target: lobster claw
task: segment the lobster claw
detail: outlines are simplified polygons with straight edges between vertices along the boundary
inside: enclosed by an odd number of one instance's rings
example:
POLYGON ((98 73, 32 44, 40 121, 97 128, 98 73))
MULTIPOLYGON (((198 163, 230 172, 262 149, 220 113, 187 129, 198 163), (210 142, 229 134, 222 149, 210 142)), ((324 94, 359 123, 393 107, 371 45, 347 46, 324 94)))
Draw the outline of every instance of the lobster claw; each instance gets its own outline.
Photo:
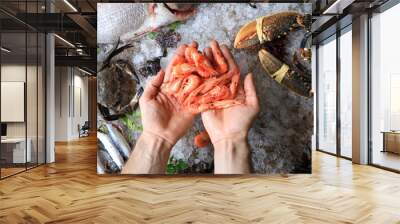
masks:
POLYGON ((278 39, 288 34, 288 32, 297 27, 301 27, 305 28, 308 27, 310 18, 301 14, 297 12, 292 12, 280 12, 272 15, 260 17, 244 25, 239 31, 235 38, 234 47, 238 49, 247 48, 261 44, 278 39))
POLYGON ((271 36, 272 33, 268 31, 269 21, 271 17, 269 16, 258 17, 257 19, 247 23, 241 28, 236 36, 234 44, 234 47, 238 49, 254 47, 265 42, 270 41, 275 37, 271 36))
POLYGON ((264 49, 259 51, 259 58, 263 68, 275 81, 301 96, 310 97, 312 96, 311 91, 311 84, 310 86, 311 81, 307 75, 308 74, 301 74, 300 71, 294 71, 287 65, 282 62, 270 53, 264 49))
POLYGON ((244 25, 239 31, 235 39, 234 46, 235 48, 239 49, 244 48, 248 48, 256 46, 265 42, 273 40, 275 37, 272 32, 267 31, 269 26, 270 26, 269 21, 270 19, 274 17, 268 16, 264 16, 256 19, 244 25))
MULTIPOLYGON (((238 49, 252 47, 279 39, 287 35, 291 31, 299 28, 304 29, 307 31, 301 46, 300 55, 304 60, 309 61, 311 57, 311 51, 307 47, 311 36, 309 31, 311 22, 311 15, 305 15, 295 12, 288 11, 286 12, 281 12, 266 16, 260 17, 244 25, 239 31, 235 39, 234 47, 238 49)), ((274 80, 297 94, 307 97, 311 97, 310 91, 311 89, 311 78, 309 72, 296 66, 297 65, 291 66, 285 64, 265 49, 259 50, 259 58, 263 68, 274 80)))
POLYGON ((236 36, 234 43, 234 48, 239 49, 247 48, 258 45, 260 43, 257 34, 257 21, 255 20, 246 24, 241 28, 236 36))

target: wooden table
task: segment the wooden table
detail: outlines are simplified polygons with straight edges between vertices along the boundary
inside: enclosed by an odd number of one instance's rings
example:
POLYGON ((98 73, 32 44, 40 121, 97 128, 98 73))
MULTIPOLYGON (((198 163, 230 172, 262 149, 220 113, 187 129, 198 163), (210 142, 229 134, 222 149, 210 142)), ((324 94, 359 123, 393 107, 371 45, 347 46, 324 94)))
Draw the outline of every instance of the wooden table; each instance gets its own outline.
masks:
POLYGON ((380 133, 383 133, 383 148, 382 152, 390 152, 398 154, 400 154, 400 131, 384 131, 380 133))
POLYGON ((6 163, 18 164, 28 162, 32 161, 31 160, 31 145, 32 143, 30 138, 24 139, 26 138, 4 138, 6 139, 1 139, 2 153, 2 159, 4 159, 6 163), (27 147, 25 152, 25 145, 27 141, 27 147))

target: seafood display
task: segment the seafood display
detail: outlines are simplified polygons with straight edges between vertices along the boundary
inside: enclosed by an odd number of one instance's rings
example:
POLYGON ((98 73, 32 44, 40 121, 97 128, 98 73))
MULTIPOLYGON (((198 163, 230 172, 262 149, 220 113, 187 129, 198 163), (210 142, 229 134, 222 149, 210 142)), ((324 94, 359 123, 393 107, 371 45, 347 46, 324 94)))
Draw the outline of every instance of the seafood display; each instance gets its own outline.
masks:
POLYGON ((242 104, 239 100, 235 99, 240 79, 240 74, 238 70, 233 70, 228 73, 228 66, 216 42, 212 42, 211 48, 214 53, 216 64, 214 65, 201 53, 195 48, 190 46, 186 48, 184 57, 178 57, 173 63, 172 71, 170 77, 166 77, 162 89, 171 97, 176 98, 178 102, 184 109, 196 114, 207 110, 220 109, 242 104))
MULTIPOLYGON (((311 24, 311 15, 303 15, 297 12, 281 12, 274 14, 261 17, 244 25, 239 31, 235 39, 234 47, 239 49, 246 48, 250 48, 256 45, 268 44, 273 45, 273 42, 281 38, 284 38, 288 33, 297 28, 301 28, 305 29, 309 32, 311 24)), ((298 58, 296 52, 293 56, 294 65, 292 66, 283 62, 263 47, 258 54, 260 62, 265 70, 274 80, 300 95, 307 97, 311 97, 311 71, 304 68, 301 63, 297 62, 298 58)), ((300 57, 307 61, 310 61, 312 51, 304 46, 303 46, 298 50, 300 57)), ((307 33, 304 38, 307 39, 311 36, 307 33)), ((305 46, 306 40, 301 43, 305 46)))
POLYGON ((133 111, 138 102, 137 87, 138 87, 139 79, 132 67, 127 61, 121 60, 111 61, 113 57, 125 49, 131 47, 129 45, 119 48, 114 48, 99 70, 98 73, 98 87, 97 98, 100 109, 106 119, 113 113, 117 116, 133 111))
MULTIPOLYGON (((160 89, 170 97, 176 99, 183 109, 198 115, 202 111, 226 108, 243 103, 237 93, 245 74, 252 72, 261 110, 248 133, 251 169, 255 173, 269 174, 284 173, 311 173, 311 139, 313 127, 313 101, 311 91, 310 48, 309 16, 306 14, 311 12, 311 4, 285 3, 219 4, 207 3, 195 4, 173 3, 98 3, 98 18, 102 21, 98 26, 98 141, 97 170, 99 174, 109 173, 114 174, 120 173, 143 130, 140 108, 138 103, 143 91, 153 76, 170 64, 178 46, 196 41, 199 48, 188 47, 183 56, 174 61, 170 75, 164 77, 164 82, 160 89), (239 67, 231 70, 217 47, 210 45, 211 39, 227 45, 239 67), (205 53, 201 50, 209 46, 217 57, 210 61, 205 53)), ((172 149, 166 169, 166 174, 209 174, 214 172, 214 150, 200 116, 196 116, 193 125, 172 149)))
POLYGON ((156 30, 161 27, 172 23, 176 21, 183 21, 185 20, 195 13, 194 9, 193 4, 183 3, 152 3, 148 5, 148 14, 142 25, 136 30, 134 30, 125 34, 120 37, 121 41, 126 42, 130 42, 131 40, 141 36, 152 31, 156 30))
POLYGON ((211 141, 209 136, 207 132, 206 131, 202 131, 194 137, 194 143, 196 147, 201 148, 206 147, 211 144, 211 141))
POLYGON ((97 132, 98 146, 98 158, 100 165, 101 163, 102 170, 105 170, 105 172, 110 173, 116 173, 120 172, 124 163, 124 161, 118 150, 115 146, 114 143, 109 136, 100 132, 98 134, 97 132))
POLYGON ((125 55, 129 55, 131 50, 136 47, 132 44, 121 45, 117 41, 107 53, 103 60, 98 65, 97 81, 98 126, 99 124, 98 139, 98 173, 120 173, 122 167, 128 159, 136 140, 132 137, 136 130, 140 130, 131 118, 137 110, 139 99, 142 94, 147 78, 156 74, 160 69, 160 59, 156 58, 147 61, 139 67, 134 65, 130 60, 126 59, 125 55))
POLYGON ((97 42, 103 44, 111 44, 115 43, 120 39, 124 42, 128 42, 133 38, 143 35, 146 33, 177 21, 183 21, 195 13, 195 4, 179 3, 149 3, 151 4, 139 3, 134 4, 128 3, 106 3, 104 4, 99 4, 97 8, 98 12, 97 29, 97 42))

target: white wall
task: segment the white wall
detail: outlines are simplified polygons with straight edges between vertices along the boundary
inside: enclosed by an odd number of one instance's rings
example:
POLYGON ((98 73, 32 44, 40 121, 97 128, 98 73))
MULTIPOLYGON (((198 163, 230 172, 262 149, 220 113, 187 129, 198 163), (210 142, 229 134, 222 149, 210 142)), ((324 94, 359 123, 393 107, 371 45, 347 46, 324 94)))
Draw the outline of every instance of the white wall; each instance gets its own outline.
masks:
MULTIPOLYGON (((11 64, 1 65, 1 81, 8 82, 26 82, 25 78, 26 74, 26 68, 28 73, 28 81, 29 87, 36 86, 36 81, 29 77, 32 73, 36 75, 36 66, 29 66, 25 67, 25 65, 11 64)), ((36 111, 37 101, 36 96, 36 88, 27 88, 27 107, 29 107, 27 115, 27 119, 29 123, 28 125, 28 129, 31 127, 34 128, 31 130, 36 130, 36 122, 37 118, 36 111), (33 110, 36 113, 32 113, 33 110)), ((7 133, 8 137, 25 137, 25 122, 7 122, 7 133)), ((7 110, 7 108, 1 108, 1 110, 7 110)), ((29 135, 30 131, 28 130, 28 137, 30 137, 29 135)))
POLYGON ((54 112, 55 120, 55 141, 67 141, 68 137, 68 125, 67 121, 68 121, 67 117, 69 116, 68 111, 68 102, 69 98, 68 93, 69 78, 67 74, 68 74, 68 67, 56 67, 55 70, 55 114, 54 112))
MULTIPOLYGON (((25 65, 20 65, 16 64, 14 65, 8 64, 10 65, 2 65, 1 68, 1 81, 12 81, 25 82, 25 79, 26 69, 25 65)), ((25 137, 25 123, 23 122, 10 122, 12 123, 7 123, 7 136, 10 137, 25 137)), ((5 110, 8 108, 1 108, 1 110, 5 110)), ((27 69, 30 70, 30 68, 27 69)))
MULTIPOLYGON (((46 66, 46 75, 45 79, 46 85, 46 142, 46 163, 55 162, 55 143, 54 145, 55 137, 55 77, 55 40, 53 34, 50 33, 46 35, 46 66)), ((47 0, 46 5, 50 10, 51 13, 54 9, 51 3, 47 0)))
POLYGON ((316 86, 316 80, 317 82, 316 75, 316 67, 317 69, 316 62, 316 47, 314 44, 312 47, 312 57, 311 61, 312 65, 312 92, 314 93, 313 100, 313 115, 314 119, 313 120, 313 126, 312 145, 312 150, 316 150, 316 109, 316 95, 317 97, 316 91, 317 93, 316 86))
POLYGON ((55 100, 55 122, 56 128, 55 137, 55 141, 70 141, 79 138, 78 125, 83 125, 85 121, 88 121, 88 78, 82 75, 84 74, 75 68, 69 67, 56 67, 55 100))
POLYGON ((80 75, 83 74, 79 72, 79 75, 75 75, 77 70, 75 70, 74 81, 73 86, 74 84, 74 90, 73 94, 72 99, 74 99, 74 108, 72 108, 73 119, 71 121, 71 128, 72 126, 71 134, 72 138, 78 138, 79 136, 77 125, 83 125, 85 121, 88 121, 88 78, 80 75))
MULTIPOLYGON (((44 118, 44 94, 45 90, 43 89, 44 85, 43 80, 44 75, 41 66, 38 67, 30 65, 27 66, 19 64, 3 64, 1 67, 1 82, 22 82, 26 83, 26 105, 22 109, 24 114, 26 109, 27 120, 23 122, 7 122, 7 137, 12 138, 25 138, 26 135, 31 144, 33 162, 36 162, 36 158, 38 158, 40 163, 44 163, 44 149, 45 145, 44 138, 45 132, 44 127, 45 123, 44 118), (36 153, 39 153, 38 157, 36 153)), ((2 111, 6 110, 10 110, 10 108, 1 108, 2 111)))

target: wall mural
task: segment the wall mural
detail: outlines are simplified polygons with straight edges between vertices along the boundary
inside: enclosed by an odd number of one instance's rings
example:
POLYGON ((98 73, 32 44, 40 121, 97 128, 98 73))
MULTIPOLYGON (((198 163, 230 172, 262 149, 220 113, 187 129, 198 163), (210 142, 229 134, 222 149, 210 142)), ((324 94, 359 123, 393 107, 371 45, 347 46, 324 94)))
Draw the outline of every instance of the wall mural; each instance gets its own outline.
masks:
POLYGON ((154 3, 98 3, 98 134, 97 173, 102 174, 233 174, 255 173, 264 174, 289 173, 311 173, 311 140, 313 129, 313 95, 311 91, 311 4, 277 3, 226 3, 222 4, 204 3, 200 4, 154 3))

